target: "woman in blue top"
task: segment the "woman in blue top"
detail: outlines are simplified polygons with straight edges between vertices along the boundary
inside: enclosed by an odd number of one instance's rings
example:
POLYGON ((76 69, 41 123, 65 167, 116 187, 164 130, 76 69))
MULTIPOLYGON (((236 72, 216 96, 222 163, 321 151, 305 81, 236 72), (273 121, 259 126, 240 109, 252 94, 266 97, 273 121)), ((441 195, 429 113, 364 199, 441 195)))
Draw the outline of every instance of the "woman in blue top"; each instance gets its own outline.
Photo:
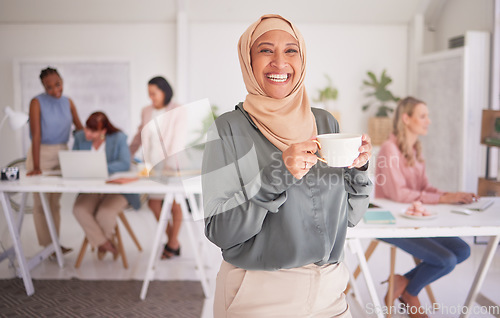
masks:
MULTIPOLYGON (((74 205, 73 212, 76 218, 82 227, 91 245, 98 248, 98 258, 102 259, 106 252, 111 252, 116 259, 118 253, 117 248, 113 242, 114 230, 116 223, 116 217, 121 212, 129 205, 136 209, 140 208, 139 194, 95 194, 79 194, 74 205)), ((105 114, 101 112, 95 112, 87 119, 85 129, 76 133, 73 150, 82 150, 101 151, 105 152, 107 160, 108 170, 110 174, 123 171, 128 171, 130 167, 130 154, 127 142, 127 136, 122 132, 111 124, 109 120, 105 114)))
MULTIPOLYGON (((60 170, 58 155, 59 150, 66 150, 71 130, 73 124, 77 130, 83 129, 74 104, 70 98, 62 95, 63 89, 63 81, 56 69, 50 67, 41 71, 40 78, 46 92, 35 97, 31 100, 29 114, 30 131, 32 143, 27 155, 26 167, 28 176, 41 174, 43 170, 60 170)), ((33 216, 38 239, 40 245, 47 246, 52 242, 38 193, 33 195, 33 216)), ((56 229, 59 235, 60 221, 60 193, 48 193, 47 197, 56 229)), ((61 247, 64 254, 72 250, 68 248, 61 247)))

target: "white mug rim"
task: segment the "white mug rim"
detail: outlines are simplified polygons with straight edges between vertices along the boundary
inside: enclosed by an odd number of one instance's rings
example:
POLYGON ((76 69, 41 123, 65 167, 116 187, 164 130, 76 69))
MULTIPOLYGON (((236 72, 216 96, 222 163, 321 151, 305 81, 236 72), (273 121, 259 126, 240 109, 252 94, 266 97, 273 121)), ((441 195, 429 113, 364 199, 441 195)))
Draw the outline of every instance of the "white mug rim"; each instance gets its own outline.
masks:
POLYGON ((361 134, 349 133, 330 133, 326 134, 321 134, 316 136, 316 138, 335 139, 357 139, 362 137, 362 135, 361 134))

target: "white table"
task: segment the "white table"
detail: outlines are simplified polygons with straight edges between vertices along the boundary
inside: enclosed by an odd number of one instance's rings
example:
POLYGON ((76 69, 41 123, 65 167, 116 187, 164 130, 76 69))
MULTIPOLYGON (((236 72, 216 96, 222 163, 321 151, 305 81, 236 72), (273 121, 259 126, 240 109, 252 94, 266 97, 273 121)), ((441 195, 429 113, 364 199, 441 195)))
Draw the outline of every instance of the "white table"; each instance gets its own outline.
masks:
MULTIPOLYGON (((194 176, 188 179, 170 178, 163 183, 147 179, 142 179, 126 184, 108 184, 103 180, 65 180, 60 177, 48 176, 39 176, 27 177, 22 175, 19 181, 0 181, 0 199, 8 226, 13 242, 13 247, 5 253, 15 253, 18 263, 18 272, 24 282, 26 293, 31 296, 34 292, 34 288, 31 277, 30 271, 53 252, 55 252, 59 266, 63 268, 64 262, 52 216, 45 194, 50 193, 133 193, 165 194, 164 202, 156 231, 151 253, 140 296, 141 299, 145 299, 149 283, 154 277, 155 268, 159 257, 161 239, 170 216, 171 205, 174 199, 180 204, 185 218, 194 218, 199 220, 204 216, 194 195, 201 193, 201 182, 199 176, 194 176), (44 249, 29 260, 27 260, 22 247, 20 235, 23 213, 23 205, 28 192, 39 192, 41 201, 53 243, 44 249), (23 194, 22 199, 21 210, 16 217, 8 196, 8 192, 19 192, 23 194), (188 200, 192 213, 189 215, 186 200, 188 200)), ((193 222, 186 222, 186 227, 191 246, 194 251, 197 271, 205 296, 210 297, 210 291, 204 265, 201 256, 199 245, 196 240, 193 222)))
MULTIPOLYGON (((373 202, 382 208, 391 211, 396 218, 396 224, 365 224, 362 220, 355 228, 349 228, 347 234, 347 243, 349 247, 356 255, 364 275, 372 303, 376 307, 380 308, 380 302, 375 290, 374 283, 360 242, 360 238, 397 238, 426 237, 467 236, 489 236, 490 238, 486 249, 465 302, 464 307, 470 308, 476 302, 486 306, 493 303, 479 292, 483 283, 500 240, 500 198, 494 198, 495 204, 482 212, 475 212, 471 215, 464 215, 451 212, 455 208, 460 206, 443 204, 435 205, 426 205, 427 210, 438 213, 437 218, 426 220, 417 220, 405 218, 401 214, 409 205, 381 199, 373 200, 373 202)), ((381 311, 377 311, 380 318, 384 317, 381 311)), ((469 313, 459 316, 464 318, 468 317, 469 313)))

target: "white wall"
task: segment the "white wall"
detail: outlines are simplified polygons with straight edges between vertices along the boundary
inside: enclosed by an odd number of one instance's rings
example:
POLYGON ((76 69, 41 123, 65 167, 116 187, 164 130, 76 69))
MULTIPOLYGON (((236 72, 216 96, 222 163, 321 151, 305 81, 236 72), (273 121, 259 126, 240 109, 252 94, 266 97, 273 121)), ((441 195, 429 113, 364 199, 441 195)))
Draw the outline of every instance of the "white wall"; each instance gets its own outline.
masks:
MULTIPOLYGON (((130 135, 135 132, 140 120, 140 109, 149 103, 147 92, 147 81, 152 77, 158 75, 165 76, 171 83, 175 91, 176 70, 175 65, 175 24, 169 23, 157 24, 8 24, 0 24, 0 41, 2 48, 0 52, 0 115, 3 116, 3 109, 7 104, 19 109, 21 105, 15 105, 13 65, 15 59, 52 59, 62 58, 92 60, 117 58, 122 60, 127 58, 131 63, 131 90, 130 95, 131 105, 124 105, 124 110, 131 113, 131 127, 121 127, 130 135)), ((22 155, 21 150, 20 140, 7 124, 0 130, 0 166, 22 155)), ((81 118, 82 122, 87 118, 81 118)))
POLYGON ((428 46, 426 52, 438 51, 448 49, 448 39, 457 36, 464 35, 466 31, 486 31, 491 33, 493 30, 494 4, 494 0, 448 0, 436 25, 436 30, 433 36, 433 47, 428 46))
MULTIPOLYGON (((134 132, 139 122, 140 109, 149 102, 145 85, 152 76, 159 74, 166 76, 175 88, 176 71, 175 66, 175 24, 62 24, 20 25, 0 25, 0 42, 5 43, 0 54, 0 107, 15 104, 12 62, 16 59, 43 58, 86 58, 93 59, 128 58, 131 62, 131 104, 127 109, 131 114, 131 127, 123 127, 130 134, 134 132)), ((385 68, 395 81, 390 87, 396 95, 402 96, 406 95, 407 49, 407 25, 317 24, 298 24, 306 40, 308 63, 306 86, 311 99, 317 96, 317 90, 327 84, 323 74, 329 74, 339 90, 338 108, 341 113, 342 131, 355 132, 366 132, 367 118, 374 112, 362 113, 361 106, 365 103, 364 92, 360 90, 368 69, 378 74, 385 68)), ((237 57, 237 41, 249 23, 194 23, 189 26, 189 48, 188 101, 206 98, 219 107, 219 112, 232 110, 237 103, 244 100, 246 94, 237 57)), ((21 148, 8 126, 2 128, 0 143, 5 151, 0 151, 0 166, 21 155, 21 148)))
MULTIPOLYGON (((352 132, 366 132, 369 113, 362 113, 361 108, 365 101, 364 92, 360 90, 368 69, 380 74, 384 68, 393 78, 394 82, 389 86, 395 94, 402 96, 406 94, 407 50, 407 25, 377 25, 333 24, 329 25, 317 24, 297 24, 305 39, 307 50, 307 67, 306 86, 310 99, 317 97, 317 90, 327 84, 324 74, 329 74, 339 91, 338 107, 341 113, 342 130, 352 132)), ((249 24, 227 23, 199 23, 190 25, 190 44, 189 97, 194 100, 208 97, 212 103, 219 107, 219 111, 231 111, 238 102, 245 100, 246 93, 240 69, 237 53, 237 41, 249 24)))
POLYGON ((246 92, 240 69, 237 52, 237 44, 240 36, 250 24, 222 23, 218 24, 205 23, 203 24, 190 24, 189 29, 190 36, 189 45, 188 98, 194 100, 205 98, 209 98, 211 105, 217 105, 219 109, 219 113, 232 110, 237 103, 244 100, 246 92))

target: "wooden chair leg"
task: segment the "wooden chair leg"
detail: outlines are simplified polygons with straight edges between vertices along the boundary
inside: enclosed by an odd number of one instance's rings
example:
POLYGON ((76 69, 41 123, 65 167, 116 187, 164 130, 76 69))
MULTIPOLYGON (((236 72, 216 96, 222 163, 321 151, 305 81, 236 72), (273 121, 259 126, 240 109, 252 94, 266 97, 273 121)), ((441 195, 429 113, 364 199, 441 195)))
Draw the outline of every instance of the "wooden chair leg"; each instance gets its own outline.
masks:
POLYGON ((116 225, 115 228, 115 233, 117 240, 117 246, 116 246, 120 255, 121 256, 124 268, 128 269, 128 264, 124 249, 122 240, 118 225, 116 225))
MULTIPOLYGON (((116 245, 118 252, 121 257, 124 268, 128 269, 128 261, 126 257, 125 250, 123 244, 122 238, 119 230, 118 223, 115 227, 116 245)), ((121 221, 133 240, 139 251, 142 251, 142 248, 125 216, 124 216, 123 212, 118 214, 121 221)), ((77 259, 75 264, 75 268, 79 268, 86 252, 87 247, 88 243, 88 239, 85 237, 77 259)), ((94 251, 94 247, 92 247, 92 251, 94 251)))
POLYGON ((134 233, 127 220, 123 212, 119 214, 119 217, 124 226, 130 235, 132 239, 137 247, 139 251, 142 251, 142 248, 134 233))
POLYGON ((437 304, 435 297, 430 285, 427 285, 425 288, 426 291, 430 300, 433 305, 437 304))
POLYGON ((88 241, 86 237, 85 237, 80 250, 77 260, 75 264, 75 268, 77 268, 77 270, 80 266, 87 249, 88 241))
MULTIPOLYGON (((386 304, 387 308, 392 308, 391 306, 393 305, 394 301, 393 297, 394 291, 394 274, 395 270, 396 252, 396 247, 392 245, 391 244, 390 251, 390 273, 388 283, 389 284, 388 289, 387 299, 385 299, 386 304)), ((391 318, 392 314, 390 310, 389 310, 387 314, 387 318, 391 318)))
MULTIPOLYGON (((366 261, 368 261, 372 254, 379 243, 379 241, 377 240, 372 240, 369 245, 366 251, 365 250, 365 255, 366 261)), ((361 271, 361 269, 359 265, 358 265, 353 275, 354 279, 356 279, 359 275, 361 271)), ((348 284, 345 291, 345 294, 347 294, 351 287, 351 286, 352 285, 348 284)))
MULTIPOLYGON (((430 284, 426 286, 425 289, 432 304, 437 304, 434 294, 431 288, 430 284)), ((413 257, 414 260, 416 265, 420 264, 421 262, 421 260, 415 257, 413 257)))

